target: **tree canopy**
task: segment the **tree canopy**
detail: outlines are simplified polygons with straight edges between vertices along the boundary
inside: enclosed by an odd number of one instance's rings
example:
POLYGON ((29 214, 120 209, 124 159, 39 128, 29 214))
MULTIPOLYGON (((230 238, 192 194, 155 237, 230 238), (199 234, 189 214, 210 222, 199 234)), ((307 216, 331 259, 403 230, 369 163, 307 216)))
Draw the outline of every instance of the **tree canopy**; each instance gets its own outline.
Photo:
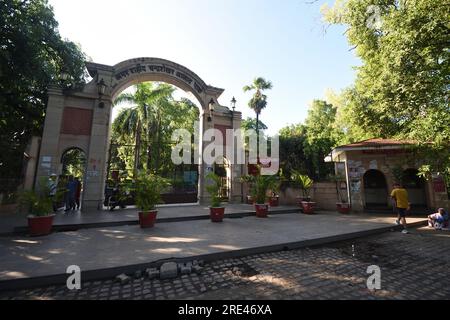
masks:
POLYGON ((42 134, 47 98, 47 89, 49 85, 56 82, 68 86, 72 86, 84 83, 85 70, 84 66, 85 56, 75 43, 62 39, 57 29, 58 24, 54 17, 52 7, 44 0, 23 1, 17 0, 5 0, 0 3, 0 93, 0 156, 0 176, 4 181, 0 183, 3 187, 1 191, 13 191, 17 183, 8 184, 6 180, 20 181, 23 155, 31 136, 42 134), (68 75, 68 80, 62 81, 60 75, 64 72, 68 75))
POLYGON ((442 161, 449 163, 450 121, 449 91, 450 71, 450 4, 448 0, 337 0, 333 7, 324 6, 322 10, 325 21, 331 24, 341 24, 347 27, 346 34, 349 42, 354 48, 358 57, 362 60, 362 65, 357 68, 357 76, 353 86, 343 91, 338 103, 337 124, 344 132, 346 142, 374 137, 404 138, 414 140, 428 147, 432 144, 432 148, 437 149, 442 161))
POLYGON ((132 103, 131 107, 121 108, 112 125, 112 139, 114 151, 111 155, 114 169, 126 171, 128 177, 132 171, 135 177, 138 169, 144 169, 148 171, 172 177, 176 169, 171 161, 172 143, 172 134, 175 129, 184 128, 193 134, 195 122, 199 116, 199 110, 193 102, 186 98, 174 99, 175 86, 163 83, 146 82, 135 85, 133 93, 127 92, 121 94, 115 101, 115 108, 124 103, 132 103))

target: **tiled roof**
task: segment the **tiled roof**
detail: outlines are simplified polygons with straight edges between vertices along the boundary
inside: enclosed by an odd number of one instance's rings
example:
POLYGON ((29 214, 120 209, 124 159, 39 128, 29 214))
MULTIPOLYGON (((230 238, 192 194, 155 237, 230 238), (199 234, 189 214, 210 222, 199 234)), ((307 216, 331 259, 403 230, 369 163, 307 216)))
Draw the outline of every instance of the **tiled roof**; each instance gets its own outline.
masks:
POLYGON ((392 139, 372 138, 374 139, 370 139, 350 144, 337 147, 338 148, 352 148, 371 147, 376 147, 397 146, 411 145, 415 144, 415 142, 410 140, 398 140, 392 139))

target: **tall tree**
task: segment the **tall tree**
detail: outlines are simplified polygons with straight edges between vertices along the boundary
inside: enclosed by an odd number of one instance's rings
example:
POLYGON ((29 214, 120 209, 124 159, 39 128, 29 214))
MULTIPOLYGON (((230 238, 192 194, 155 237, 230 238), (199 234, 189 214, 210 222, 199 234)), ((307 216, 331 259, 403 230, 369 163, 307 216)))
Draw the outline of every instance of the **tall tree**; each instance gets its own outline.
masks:
POLYGON ((162 109, 171 107, 173 103, 173 97, 174 87, 166 84, 159 84, 155 87, 151 82, 137 84, 135 87, 135 93, 123 93, 116 98, 113 105, 119 105, 125 103, 135 104, 130 108, 122 109, 119 113, 113 124, 113 129, 119 134, 132 137, 135 143, 134 172, 135 176, 138 169, 142 168, 140 156, 143 143, 146 147, 147 161, 147 169, 153 169, 157 172, 159 165, 159 141, 161 134, 161 121, 162 109), (156 156, 156 163, 154 168, 151 168, 152 156, 156 156), (154 152, 152 147, 156 147, 154 152))
POLYGON ((261 77, 257 77, 259 78, 255 78, 252 84, 244 86, 243 91, 246 92, 250 91, 254 91, 253 95, 249 102, 249 107, 255 112, 256 116, 256 123, 257 145, 257 160, 259 163, 259 117, 262 111, 267 105, 267 96, 262 93, 266 90, 270 90, 273 87, 271 82, 261 77))
MULTIPOLYGON (((42 135, 47 99, 47 89, 50 84, 55 83, 73 87, 84 83, 85 69, 84 63, 85 57, 77 45, 60 37, 52 8, 46 0, 25 1, 21 0, 5 0, 0 2, 0 152, 0 177, 7 180, 12 179, 16 180, 21 176, 23 154, 32 135, 42 135), (64 72, 69 76, 66 81, 62 81, 60 75, 64 72)), ((9 185, 3 180, 0 184, 0 193, 14 191, 16 184, 9 185)))
POLYGON ((357 76, 354 86, 347 92, 346 113, 351 116, 352 128, 360 132, 370 132, 373 136, 407 138, 421 142, 425 145, 432 141, 434 147, 443 150, 435 156, 443 156, 450 165, 449 149, 450 138, 449 76, 450 72, 450 4, 448 0, 338 0, 332 8, 324 7, 323 12, 326 21, 332 24, 344 24, 347 28, 346 34, 349 42, 356 49, 356 53, 362 61, 362 65, 357 68, 357 76))
POLYGON ((324 157, 331 152, 332 148, 336 146, 341 139, 342 133, 339 129, 335 127, 335 121, 337 108, 323 100, 314 100, 311 104, 305 123, 306 132, 305 151, 306 155, 309 156, 312 161, 314 168, 314 176, 317 178, 322 178, 330 173, 330 166, 324 162, 324 157))
POLYGON ((249 130, 256 130, 257 128, 259 129, 266 130, 269 128, 260 120, 258 120, 258 123, 257 123, 255 118, 253 118, 247 117, 247 118, 242 120, 241 127, 242 129, 249 130))

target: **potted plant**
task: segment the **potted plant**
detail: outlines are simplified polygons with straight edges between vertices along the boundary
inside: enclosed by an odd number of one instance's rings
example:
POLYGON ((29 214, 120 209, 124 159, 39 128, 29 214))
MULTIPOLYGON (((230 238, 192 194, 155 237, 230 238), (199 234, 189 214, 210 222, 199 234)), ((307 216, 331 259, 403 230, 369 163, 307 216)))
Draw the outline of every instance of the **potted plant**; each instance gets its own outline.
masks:
POLYGON ((170 185, 166 179, 151 173, 146 172, 142 172, 137 176, 136 183, 136 195, 135 193, 136 204, 140 211, 138 212, 139 216, 139 220, 141 228, 148 228, 153 227, 156 220, 157 213, 156 206, 157 204, 162 203, 161 193, 170 185))
POLYGON ((254 175, 246 175, 241 177, 241 183, 247 183, 249 189, 249 193, 251 193, 246 196, 247 202, 247 204, 253 205, 255 204, 255 200, 252 194, 251 190, 252 190, 255 177, 254 175))
POLYGON ((339 202, 336 202, 336 208, 339 213, 346 214, 350 212, 350 205, 347 200, 346 196, 342 193, 341 183, 345 183, 345 178, 339 175, 334 175, 330 177, 330 180, 335 182, 336 190, 339 202))
POLYGON ((20 208, 26 210, 29 214, 27 217, 29 230, 31 236, 42 236, 50 234, 52 229, 54 215, 53 212, 53 203, 54 199, 50 196, 50 185, 46 178, 41 178, 38 183, 35 190, 25 191, 19 196, 19 201, 20 208))
POLYGON ((316 203, 311 201, 310 191, 313 185, 313 180, 306 175, 301 174, 297 171, 293 170, 291 176, 291 180, 301 189, 302 193, 302 197, 300 197, 300 202, 299 204, 305 214, 313 214, 316 203))
POLYGON ((224 217, 225 207, 221 206, 220 187, 221 189, 221 178, 217 175, 212 172, 205 177, 211 181, 206 187, 207 192, 211 195, 210 217, 212 222, 222 222, 224 217))
POLYGON ((257 175, 259 176, 247 176, 243 179, 251 182, 251 194, 255 201, 254 207, 255 205, 256 216, 262 218, 266 218, 268 213, 268 204, 266 203, 267 195, 268 190, 272 188, 275 184, 276 180, 275 176, 257 175))
POLYGON ((269 201, 269 206, 272 207, 278 207, 279 205, 279 195, 278 195, 280 188, 281 184, 281 180, 282 174, 280 170, 280 175, 277 177, 272 178, 274 179, 272 184, 271 187, 269 201))

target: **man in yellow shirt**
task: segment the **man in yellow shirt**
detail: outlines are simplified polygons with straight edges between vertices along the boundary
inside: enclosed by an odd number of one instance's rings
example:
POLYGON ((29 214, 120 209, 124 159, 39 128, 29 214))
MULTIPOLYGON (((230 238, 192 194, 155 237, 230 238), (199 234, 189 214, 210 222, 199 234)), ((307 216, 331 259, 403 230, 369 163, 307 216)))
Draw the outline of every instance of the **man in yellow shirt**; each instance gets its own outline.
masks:
POLYGON ((393 187, 394 187, 392 193, 391 191, 391 196, 395 201, 396 208, 398 216, 396 223, 398 225, 402 224, 404 228, 402 232, 403 233, 407 234, 408 232, 406 226, 407 226, 406 219, 406 214, 409 209, 409 203, 407 190, 402 187, 399 183, 395 183, 393 187))

